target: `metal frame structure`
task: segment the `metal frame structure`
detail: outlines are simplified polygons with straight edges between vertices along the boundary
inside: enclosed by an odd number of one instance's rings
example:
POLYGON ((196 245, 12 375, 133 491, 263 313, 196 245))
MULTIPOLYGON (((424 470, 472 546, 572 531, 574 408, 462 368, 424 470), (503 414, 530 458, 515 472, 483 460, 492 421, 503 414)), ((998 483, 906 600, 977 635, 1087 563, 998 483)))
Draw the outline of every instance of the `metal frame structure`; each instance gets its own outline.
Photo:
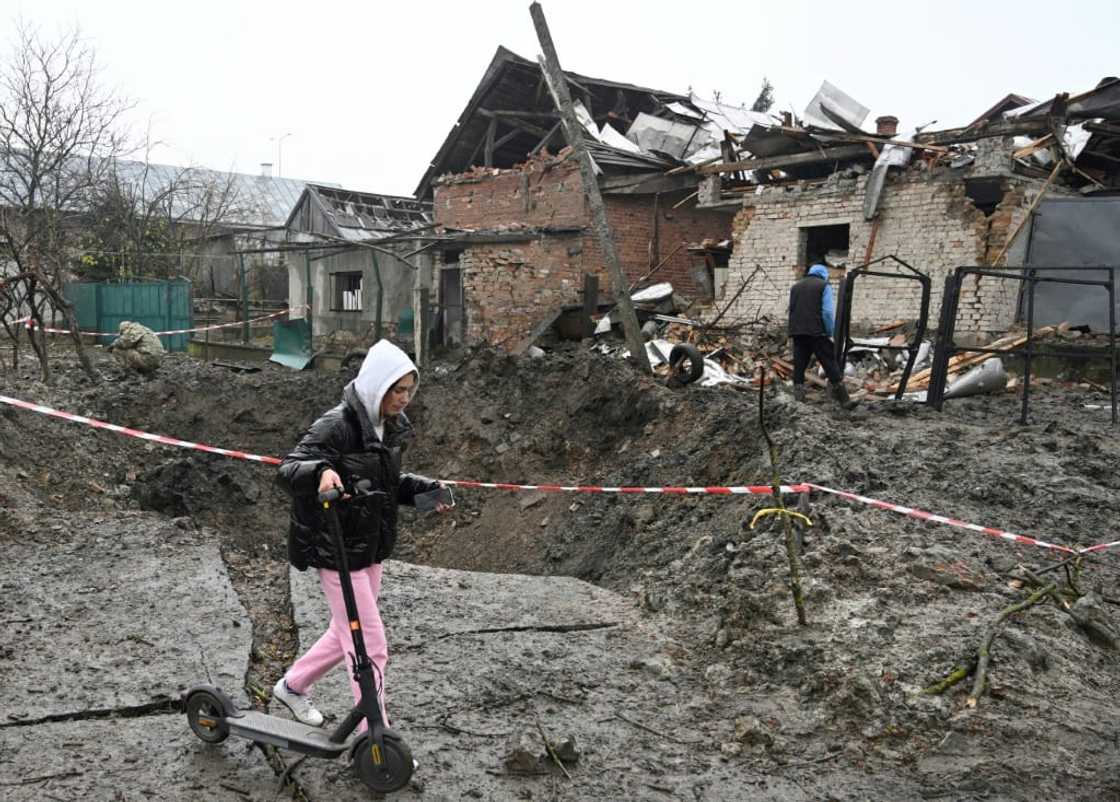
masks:
POLYGON ((1028 419, 1032 361, 1036 356, 1076 359, 1091 359, 1108 358, 1110 362, 1111 421, 1114 426, 1118 421, 1117 384, 1116 313, 1116 266, 1037 266, 1033 265, 1020 271, 998 270, 975 266, 961 266, 946 277, 927 400, 927 404, 941 412, 946 386, 949 359, 955 354, 965 352, 986 353, 1020 357, 1024 360, 1023 389, 1020 423, 1025 425, 1028 419), (1108 294, 1109 316, 1109 347, 1107 355, 1081 350, 1046 349, 1036 352, 1034 341, 1035 290, 1039 283, 1056 283, 1104 288, 1108 294), (985 276, 1022 282, 1026 285, 1026 344, 1021 348, 1012 350, 958 346, 953 341, 961 287, 967 275, 985 276), (1104 271, 1106 278, 1099 280, 1040 275, 1040 271, 1076 271, 1104 271))
POLYGON ((899 401, 904 393, 926 331, 931 293, 931 278, 892 253, 866 263, 849 272, 841 285, 837 307, 836 334, 835 343, 837 360, 842 372, 852 345, 860 345, 850 337, 851 310, 856 278, 868 276, 913 280, 920 282, 922 293, 917 328, 913 337, 904 346, 879 346, 884 350, 908 350, 909 355, 894 398, 899 401), (911 273, 896 272, 892 273, 869 270, 871 266, 889 260, 894 262, 911 273))

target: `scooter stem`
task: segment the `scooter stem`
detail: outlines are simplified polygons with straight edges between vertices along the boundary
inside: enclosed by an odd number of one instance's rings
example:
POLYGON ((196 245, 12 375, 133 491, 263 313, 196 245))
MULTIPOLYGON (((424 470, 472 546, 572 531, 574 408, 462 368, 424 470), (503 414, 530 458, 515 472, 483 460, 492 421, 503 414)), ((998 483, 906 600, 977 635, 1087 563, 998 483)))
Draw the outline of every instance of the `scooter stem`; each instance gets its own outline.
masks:
MULTIPOLYGON (((330 501, 323 501, 322 504, 335 551, 340 583, 354 648, 352 660, 352 675, 359 686, 360 700, 346 723, 360 710, 368 723, 371 735, 379 750, 383 752, 384 722, 381 715, 380 702, 372 665, 365 647, 364 638, 350 575, 344 540, 336 511, 330 501)), ((357 720, 352 725, 357 726, 357 720)))

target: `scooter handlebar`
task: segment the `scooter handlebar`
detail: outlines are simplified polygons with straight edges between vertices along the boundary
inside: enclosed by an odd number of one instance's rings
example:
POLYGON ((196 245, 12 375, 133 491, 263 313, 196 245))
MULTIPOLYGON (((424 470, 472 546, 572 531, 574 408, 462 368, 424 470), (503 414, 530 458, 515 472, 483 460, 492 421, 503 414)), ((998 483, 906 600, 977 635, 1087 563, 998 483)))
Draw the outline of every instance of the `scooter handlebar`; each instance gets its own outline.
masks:
MULTIPOLYGON (((354 487, 354 492, 350 499, 355 500, 367 500, 377 497, 388 497, 386 492, 373 489, 373 481, 364 479, 357 482, 354 487)), ((339 486, 317 495, 317 499, 320 504, 327 504, 339 501, 347 492, 339 486)))

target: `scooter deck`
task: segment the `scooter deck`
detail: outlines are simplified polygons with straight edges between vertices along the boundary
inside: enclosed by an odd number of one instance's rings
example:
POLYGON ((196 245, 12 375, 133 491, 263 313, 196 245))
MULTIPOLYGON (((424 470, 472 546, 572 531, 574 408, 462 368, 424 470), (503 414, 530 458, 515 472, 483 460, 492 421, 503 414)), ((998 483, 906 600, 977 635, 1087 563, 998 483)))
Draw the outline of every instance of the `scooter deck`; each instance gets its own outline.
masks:
POLYGON ((330 741, 330 731, 291 720, 269 715, 253 710, 243 710, 241 716, 226 718, 230 734, 258 742, 270 744, 285 749, 326 757, 337 757, 348 750, 357 736, 353 735, 344 742, 340 743, 330 741))

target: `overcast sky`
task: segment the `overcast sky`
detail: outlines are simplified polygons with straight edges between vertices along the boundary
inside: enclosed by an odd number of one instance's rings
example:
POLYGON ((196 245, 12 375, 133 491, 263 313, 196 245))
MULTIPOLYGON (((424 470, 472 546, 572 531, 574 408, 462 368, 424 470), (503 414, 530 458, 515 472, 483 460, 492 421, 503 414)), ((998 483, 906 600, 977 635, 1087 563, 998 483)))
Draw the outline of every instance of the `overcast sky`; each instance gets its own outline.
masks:
MULTIPOLYGON (((527 3, 522 0, 460 0, 456 2, 282 2, 193 0, 175 3, 92 0, 0 0, 0 18, 6 23, 22 16, 48 38, 76 24, 96 50, 106 83, 137 103, 131 122, 166 144, 154 153, 153 161, 257 173, 261 162, 279 162, 284 176, 339 183, 354 189, 410 195, 475 88, 499 44, 532 59, 539 51, 527 3)), ((775 84, 776 108, 802 110, 825 79, 871 109, 866 128, 878 114, 898 115, 902 131, 937 119, 937 128, 965 124, 1011 90, 1042 100, 1057 92, 1089 89, 1103 76, 1120 74, 1115 42, 1120 34, 1120 3, 1092 0, 1075 3, 906 2, 899 4, 840 2, 644 2, 545 0, 544 9, 564 68, 588 75, 683 93, 690 88, 700 94, 750 104, 765 75, 775 84)))

